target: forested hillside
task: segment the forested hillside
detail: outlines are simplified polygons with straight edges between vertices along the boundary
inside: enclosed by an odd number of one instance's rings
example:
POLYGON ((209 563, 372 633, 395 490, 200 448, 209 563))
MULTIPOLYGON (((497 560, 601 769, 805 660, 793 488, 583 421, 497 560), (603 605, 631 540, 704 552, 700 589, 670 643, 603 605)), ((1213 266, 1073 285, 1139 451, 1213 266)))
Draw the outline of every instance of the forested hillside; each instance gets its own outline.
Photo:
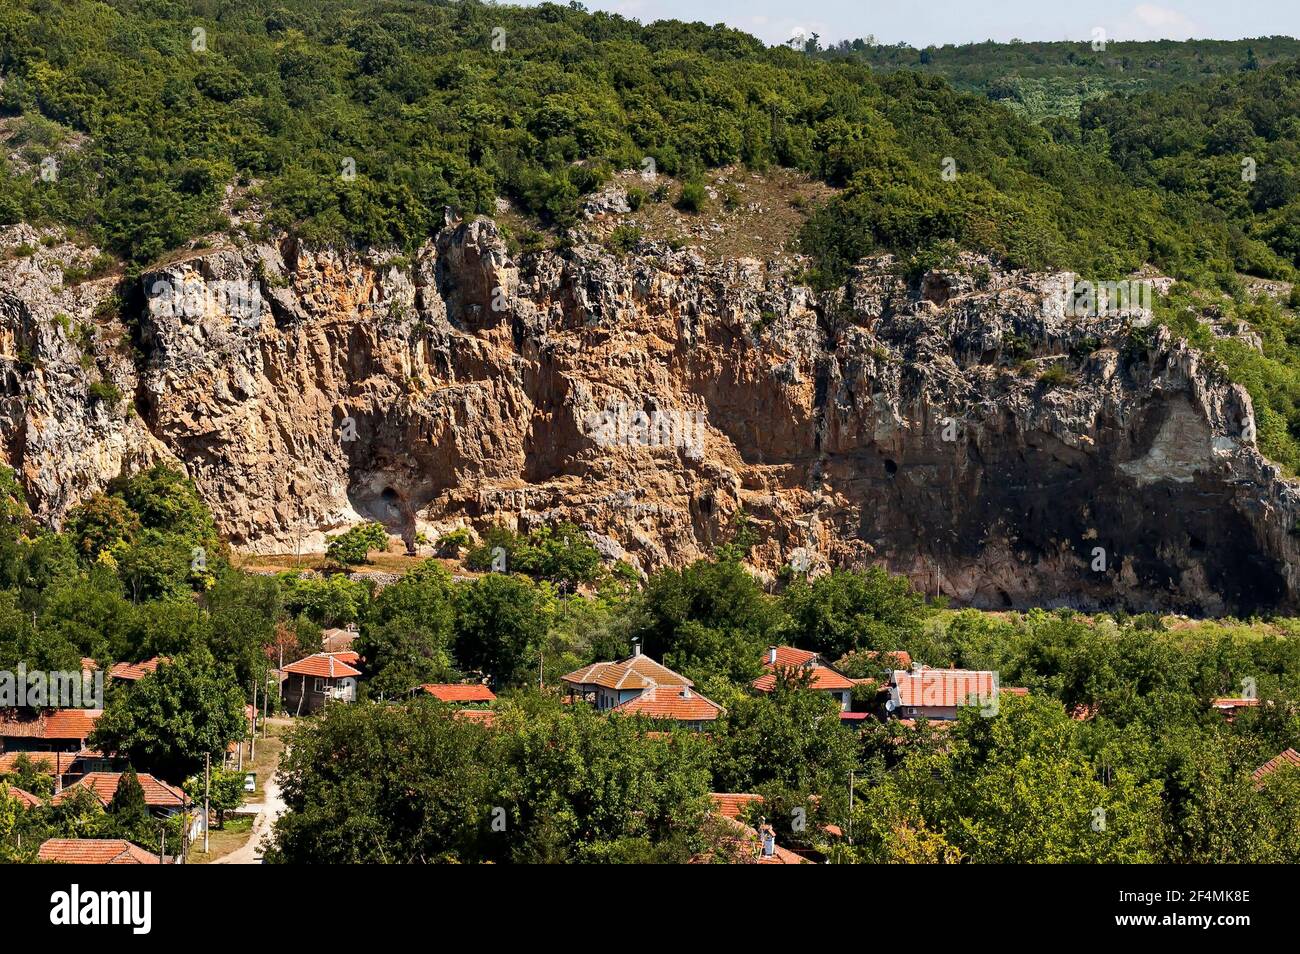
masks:
POLYGON ((1148 41, 1115 41, 1099 36, 1092 41, 982 42, 920 49, 905 45, 881 45, 869 40, 845 41, 816 50, 824 58, 850 58, 881 71, 906 70, 941 76, 958 89, 987 96, 1037 121, 1053 116, 1077 117, 1083 102, 1110 94, 1162 90, 1267 66, 1300 56, 1300 39, 1282 36, 1237 40, 1203 40, 1191 43, 1170 40, 1148 41))
POLYGON ((522 9, 467 2, 360 2, 138 3, 125 0, 19 0, 0 13, 0 99, 7 174, 0 178, 0 222, 51 220, 73 225, 129 261, 145 263, 197 235, 223 227, 218 205, 228 182, 255 187, 238 202, 267 202, 270 222, 313 238, 411 246, 425 239, 448 203, 467 212, 488 212, 496 195, 508 195, 545 222, 571 222, 579 198, 620 168, 638 168, 651 156, 661 171, 690 181, 703 168, 731 163, 795 166, 847 188, 809 227, 807 244, 828 279, 871 247, 913 254, 948 240, 1030 266, 1060 265, 1112 276, 1150 262, 1182 276, 1213 276, 1247 264, 1283 273, 1292 265, 1176 196, 1130 183, 1095 141, 1061 142, 983 97, 957 93, 944 80, 907 71, 882 75, 847 59, 829 62, 784 48, 770 49, 734 30, 668 22, 644 27, 623 18, 551 5, 522 9))

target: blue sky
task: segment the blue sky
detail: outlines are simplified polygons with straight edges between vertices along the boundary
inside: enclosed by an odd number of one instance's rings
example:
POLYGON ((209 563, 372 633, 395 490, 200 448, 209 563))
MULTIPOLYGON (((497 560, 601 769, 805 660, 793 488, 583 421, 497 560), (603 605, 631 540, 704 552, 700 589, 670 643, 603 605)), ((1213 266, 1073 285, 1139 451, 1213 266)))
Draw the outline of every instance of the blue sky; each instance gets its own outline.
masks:
POLYGON ((715 23, 721 21, 772 42, 784 41, 798 29, 820 35, 824 41, 873 35, 882 43, 906 42, 915 46, 988 40, 1091 40, 1095 27, 1104 28, 1110 40, 1211 38, 1228 39, 1281 34, 1300 37, 1300 0, 1181 0, 1177 2, 1135 2, 1131 0, 1078 0, 1071 2, 1029 0, 797 0, 582 0, 588 9, 610 11, 645 22, 668 18, 715 23))

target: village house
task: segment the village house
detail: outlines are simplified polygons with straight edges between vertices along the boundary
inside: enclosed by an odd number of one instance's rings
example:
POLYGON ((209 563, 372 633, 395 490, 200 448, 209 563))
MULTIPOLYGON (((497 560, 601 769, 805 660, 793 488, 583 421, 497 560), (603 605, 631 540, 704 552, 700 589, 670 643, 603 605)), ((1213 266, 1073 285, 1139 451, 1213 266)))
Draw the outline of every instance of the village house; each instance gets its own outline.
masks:
POLYGON ((755 689, 764 692, 770 692, 775 688, 779 674, 783 672, 807 674, 809 688, 827 693, 838 703, 842 711, 850 711, 852 704, 852 692, 855 682, 824 662, 817 653, 786 646, 769 646, 764 659, 764 667, 767 671, 752 684, 755 689))
POLYGON ((472 703, 489 703, 495 701, 497 697, 488 686, 481 683, 464 683, 462 684, 423 684, 412 692, 417 693, 425 693, 445 703, 457 704, 472 703))
POLYGON ((360 660, 355 651, 332 653, 317 653, 285 666, 282 672, 284 676, 283 692, 285 709, 296 714, 313 713, 323 708, 327 701, 353 702, 356 697, 356 680, 362 673, 352 665, 360 660))
MULTIPOLYGON (((137 778, 143 791, 145 805, 154 818, 165 819, 187 809, 192 815, 189 833, 191 839, 201 836, 203 826, 202 807, 190 801, 181 790, 147 773, 138 773, 137 778)), ((81 791, 89 791, 100 804, 106 808, 111 802, 124 774, 120 772, 89 772, 75 783, 64 788, 53 796, 50 804, 58 805, 77 796, 81 791)))
POLYGON ((1300 772, 1300 754, 1294 749, 1288 748, 1256 769, 1252 774, 1252 779, 1255 783, 1257 788, 1262 787, 1270 776, 1287 767, 1300 772))
POLYGON ((952 669, 935 669, 917 665, 910 670, 894 670, 889 682, 889 697, 884 707, 888 715, 905 720, 920 718, 944 721, 956 720, 961 707, 974 706, 991 715, 996 713, 1001 693, 1025 695, 1027 690, 1017 687, 1001 687, 996 672, 952 669))
POLYGON ((14 709, 8 710, 0 718, 0 752, 39 752, 61 754, 63 764, 70 764, 70 756, 81 751, 103 711, 99 709, 66 708, 45 710, 35 715, 14 709))
POLYGON ((109 670, 109 678, 124 682, 134 682, 156 671, 159 665, 169 663, 168 658, 156 656, 150 659, 138 663, 120 662, 113 665, 109 670))
POLYGON ((161 864, 157 856, 123 839, 65 839, 53 838, 42 843, 38 850, 38 858, 43 862, 73 864, 161 864))
POLYGON ((639 644, 634 644, 632 655, 620 661, 595 663, 561 677, 568 690, 569 700, 591 703, 599 711, 672 720, 688 728, 701 729, 717 719, 723 712, 722 707, 696 692, 692 681, 642 654, 639 644))

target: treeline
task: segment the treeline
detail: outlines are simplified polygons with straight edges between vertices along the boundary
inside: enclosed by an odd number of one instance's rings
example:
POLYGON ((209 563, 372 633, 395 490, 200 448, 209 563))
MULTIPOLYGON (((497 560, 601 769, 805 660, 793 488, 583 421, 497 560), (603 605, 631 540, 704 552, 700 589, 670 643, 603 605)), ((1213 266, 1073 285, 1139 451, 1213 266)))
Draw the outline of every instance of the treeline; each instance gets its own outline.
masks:
POLYGON ((882 45, 869 38, 816 47, 815 53, 824 58, 849 58, 881 71, 908 70, 941 76, 955 88, 1001 102, 1037 122, 1052 116, 1077 118, 1083 102, 1111 94, 1161 90, 1264 67, 1300 57, 1300 39, 1278 36, 1237 40, 1155 41, 1120 41, 1100 36, 1076 41, 990 41, 916 48, 904 44, 882 45))

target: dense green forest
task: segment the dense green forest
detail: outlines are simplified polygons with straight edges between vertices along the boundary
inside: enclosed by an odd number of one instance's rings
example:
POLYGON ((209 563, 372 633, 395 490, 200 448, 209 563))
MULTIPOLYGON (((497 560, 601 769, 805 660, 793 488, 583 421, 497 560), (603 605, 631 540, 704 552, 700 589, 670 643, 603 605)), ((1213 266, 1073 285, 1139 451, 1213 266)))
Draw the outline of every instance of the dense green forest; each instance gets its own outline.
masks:
POLYGON ((252 184, 270 206, 270 222, 318 239, 418 245, 440 221, 444 204, 480 213, 501 193, 548 222, 571 221, 579 195, 650 156, 662 172, 689 180, 705 167, 736 163, 798 167, 846 189, 810 222, 805 241, 827 279, 865 252, 882 246, 911 254, 948 239, 1028 266, 1062 265, 1109 276, 1152 262, 1180 276, 1216 276, 1247 266, 1287 275, 1295 263, 1167 191, 1131 184, 1095 138, 1066 143, 983 97, 959 93, 942 79, 908 71, 882 74, 844 57, 828 61, 783 47, 771 49, 737 30, 667 21, 646 26, 619 17, 548 4, 526 9, 478 4, 373 0, 244 3, 21 0, 0 12, 0 110, 5 122, 7 175, 0 177, 0 221, 48 219, 76 226, 130 261, 147 262, 195 235, 220 228, 219 199, 230 181, 252 184), (41 161, 54 158, 58 174, 40 176, 41 161), (955 161, 956 178, 943 177, 945 156, 955 161))
POLYGON ((1083 102, 1112 94, 1163 90, 1300 58, 1300 39, 1277 36, 1242 40, 1199 40, 1193 43, 1170 40, 1146 41, 1052 41, 985 42, 917 48, 905 45, 882 45, 869 38, 822 46, 809 38, 803 41, 804 48, 824 58, 849 58, 881 71, 906 70, 941 76, 957 89, 979 94, 1000 102, 1036 121, 1052 116, 1077 117, 1083 102))

